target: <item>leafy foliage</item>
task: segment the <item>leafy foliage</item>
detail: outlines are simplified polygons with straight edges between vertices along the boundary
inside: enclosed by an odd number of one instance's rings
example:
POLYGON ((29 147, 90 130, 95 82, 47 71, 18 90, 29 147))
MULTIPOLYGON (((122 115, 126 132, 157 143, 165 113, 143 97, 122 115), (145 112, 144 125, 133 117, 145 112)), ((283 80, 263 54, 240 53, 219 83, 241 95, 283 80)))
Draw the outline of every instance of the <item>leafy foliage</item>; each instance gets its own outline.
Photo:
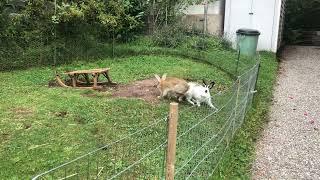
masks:
POLYGON ((184 42, 185 42, 185 36, 186 28, 181 25, 178 25, 174 26, 166 26, 159 30, 154 33, 153 38, 155 44, 164 47, 176 47, 180 45, 184 42))
MULTIPOLYGON (((54 64, 58 61, 64 63, 76 58, 83 59, 83 56, 87 56, 100 47, 102 43, 109 43, 114 40, 129 41, 144 33, 147 20, 151 15, 155 16, 159 26, 164 20, 168 23, 175 22, 180 13, 179 9, 183 8, 189 3, 197 2, 194 0, 183 1, 163 0, 148 1, 142 0, 40 0, 7 0, 0 2, 0 65, 1 69, 13 69, 20 66, 25 67, 25 65, 32 66, 39 64, 43 65, 54 64)), ((182 42, 182 36, 172 40, 167 35, 166 43, 169 47, 173 47, 182 42)))
POLYGON ((289 42, 293 42, 297 41, 300 37, 300 30, 320 30, 320 23, 319 19, 314 17, 320 17, 320 0, 307 0, 309 1, 301 0, 287 0, 286 8, 285 23, 285 39, 289 42))
POLYGON ((98 46, 100 42, 105 42, 114 38, 129 39, 141 31, 144 26, 144 14, 148 4, 137 0, 84 0, 74 1, 56 0, 57 4, 52 0, 32 0, 28 1, 22 0, 8 0, 0 2, 0 61, 1 69, 20 66, 39 64, 54 64, 54 58, 61 59, 61 61, 67 60, 70 56, 86 54, 88 50, 98 46), (53 57, 54 51, 57 51, 57 57, 53 57), (70 53, 77 50, 78 54, 70 53))
POLYGON ((307 1, 299 0, 288 0, 287 2, 286 19, 287 27, 290 28, 295 29, 304 28, 309 29, 320 28, 320 23, 318 19, 313 17, 319 17, 320 13, 320 0, 311 0, 307 1))
POLYGON ((0 4, 2 10, 1 17, 10 17, 8 23, 12 25, 15 31, 28 31, 37 29, 41 32, 45 32, 48 27, 47 25, 60 24, 58 25, 69 24, 75 25, 86 24, 90 24, 92 28, 102 27, 104 31, 120 31, 125 28, 126 29, 131 30, 142 24, 143 7, 137 8, 135 3, 130 1, 125 1, 113 0, 109 1, 97 0, 64 1, 58 1, 56 8, 53 0, 35 0, 26 2, 23 0, 12 0, 7 3, 0 4))

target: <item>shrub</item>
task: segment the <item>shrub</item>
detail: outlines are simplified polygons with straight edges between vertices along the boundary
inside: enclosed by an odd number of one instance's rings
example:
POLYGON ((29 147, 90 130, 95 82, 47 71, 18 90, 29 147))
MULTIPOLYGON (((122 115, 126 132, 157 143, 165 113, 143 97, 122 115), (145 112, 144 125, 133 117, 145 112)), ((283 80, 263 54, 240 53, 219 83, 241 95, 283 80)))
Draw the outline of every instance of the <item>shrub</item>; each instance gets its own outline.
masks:
POLYGON ((204 51, 213 50, 222 50, 222 49, 226 50, 230 50, 231 48, 231 43, 227 40, 224 38, 215 36, 207 35, 203 35, 199 36, 193 36, 191 43, 192 43, 191 47, 195 49, 204 51))
POLYGON ((166 26, 163 28, 158 30, 154 33, 152 37, 153 41, 155 44, 156 45, 164 47, 168 47, 172 48, 180 46, 184 41, 185 43, 185 35, 186 29, 183 25, 179 24, 174 24, 170 26, 166 26))

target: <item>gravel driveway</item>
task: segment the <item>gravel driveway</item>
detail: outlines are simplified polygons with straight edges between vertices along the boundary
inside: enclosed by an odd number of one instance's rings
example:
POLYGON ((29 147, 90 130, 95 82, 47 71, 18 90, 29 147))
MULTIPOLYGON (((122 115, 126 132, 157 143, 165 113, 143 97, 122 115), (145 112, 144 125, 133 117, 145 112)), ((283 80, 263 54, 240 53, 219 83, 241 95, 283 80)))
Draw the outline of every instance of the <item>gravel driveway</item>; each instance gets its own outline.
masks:
POLYGON ((256 151, 256 159, 252 168, 252 179, 305 179, 320 180, 320 86, 320 47, 291 46, 286 48, 284 52, 276 87, 274 93, 273 107, 271 107, 270 120, 257 144, 256 151))

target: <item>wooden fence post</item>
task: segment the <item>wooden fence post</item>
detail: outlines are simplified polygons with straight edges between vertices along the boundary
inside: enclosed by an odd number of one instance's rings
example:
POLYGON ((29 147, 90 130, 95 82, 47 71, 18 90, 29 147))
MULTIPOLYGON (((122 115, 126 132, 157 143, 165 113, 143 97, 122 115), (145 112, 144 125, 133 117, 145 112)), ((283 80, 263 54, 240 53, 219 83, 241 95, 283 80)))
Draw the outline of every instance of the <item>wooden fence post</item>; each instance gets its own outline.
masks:
POLYGON ((166 167, 166 180, 173 180, 174 178, 175 163, 176 147, 177 128, 178 120, 178 103, 170 103, 170 111, 168 125, 168 144, 167 148, 166 167))

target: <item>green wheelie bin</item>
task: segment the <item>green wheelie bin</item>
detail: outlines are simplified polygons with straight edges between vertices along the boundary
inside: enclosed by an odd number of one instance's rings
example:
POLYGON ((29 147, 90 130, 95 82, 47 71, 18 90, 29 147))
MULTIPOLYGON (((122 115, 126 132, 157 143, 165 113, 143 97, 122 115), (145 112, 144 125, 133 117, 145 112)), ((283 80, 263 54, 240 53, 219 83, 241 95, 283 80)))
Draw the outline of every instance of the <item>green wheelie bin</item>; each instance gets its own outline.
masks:
POLYGON ((248 29, 244 28, 236 31, 237 37, 237 48, 239 51, 240 55, 243 55, 248 56, 254 58, 256 55, 258 41, 260 33, 258 30, 252 29, 248 29))

